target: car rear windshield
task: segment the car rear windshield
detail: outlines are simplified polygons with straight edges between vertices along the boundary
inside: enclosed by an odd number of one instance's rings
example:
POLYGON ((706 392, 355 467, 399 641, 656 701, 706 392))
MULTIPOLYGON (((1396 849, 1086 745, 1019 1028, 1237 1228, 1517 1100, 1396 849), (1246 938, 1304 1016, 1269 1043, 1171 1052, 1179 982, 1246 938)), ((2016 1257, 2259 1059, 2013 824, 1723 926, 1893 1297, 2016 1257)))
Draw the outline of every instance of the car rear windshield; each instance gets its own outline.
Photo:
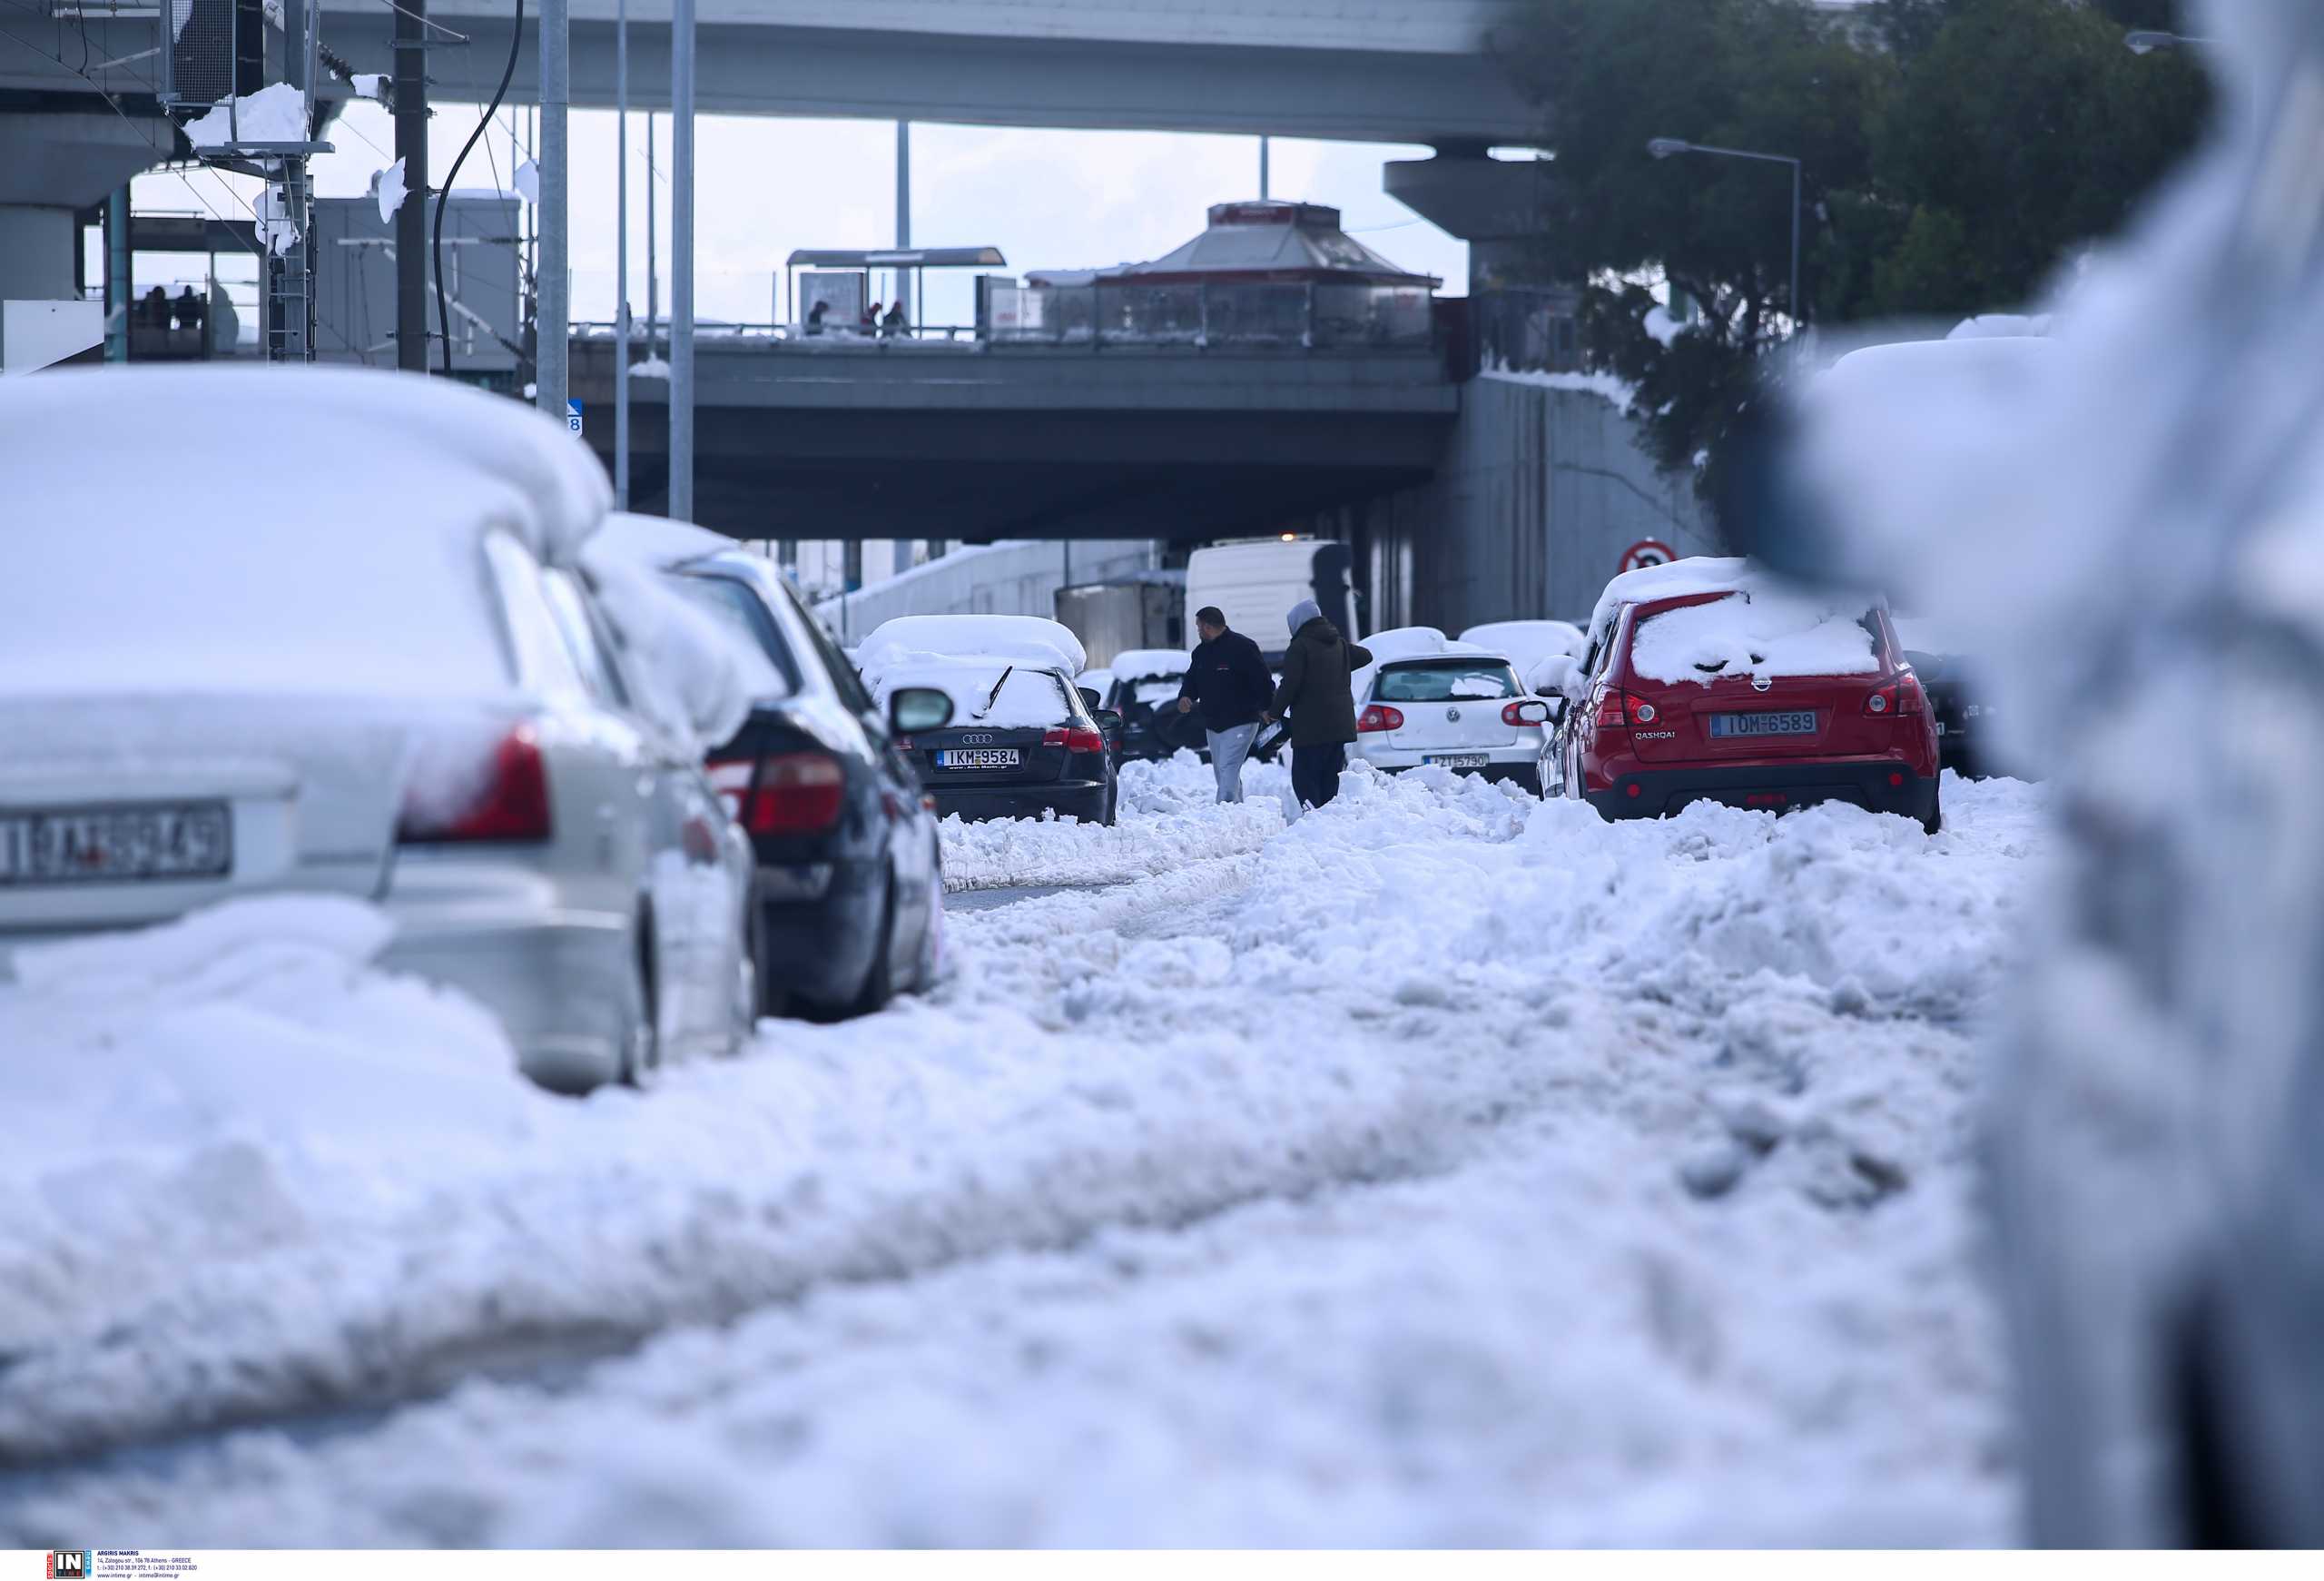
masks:
POLYGON ((734 637, 753 697, 764 699, 788 698, 800 689, 799 666, 769 613, 747 587, 727 577, 676 572, 668 578, 692 604, 713 618, 723 631, 734 637))
POLYGON ((900 672, 882 678, 882 697, 899 687, 940 687, 954 702, 952 726, 1043 727, 1083 721, 1078 697, 1069 697, 1067 687, 1055 671, 997 662, 988 666, 964 664, 935 669, 900 672))
POLYGON ((1401 703, 1444 702, 1506 697, 1521 695, 1512 669, 1502 660, 1442 659, 1393 665, 1382 668, 1374 691, 1376 700, 1401 703))
POLYGON ((1761 589, 1651 613, 1639 621, 1630 641, 1630 669, 1642 678, 1668 683, 1709 682, 1718 676, 1748 674, 1798 677, 1869 674, 1882 669, 1881 624, 1876 611, 1761 589))

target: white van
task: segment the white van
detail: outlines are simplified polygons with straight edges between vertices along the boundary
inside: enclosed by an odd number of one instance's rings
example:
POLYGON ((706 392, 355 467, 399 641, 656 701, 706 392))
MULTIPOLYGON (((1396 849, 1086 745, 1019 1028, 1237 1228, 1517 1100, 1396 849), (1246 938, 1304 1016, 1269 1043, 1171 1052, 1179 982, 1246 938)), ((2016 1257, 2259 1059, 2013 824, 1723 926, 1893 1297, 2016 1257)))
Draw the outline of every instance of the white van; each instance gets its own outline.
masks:
POLYGON ((1193 551, 1187 563, 1186 608, 1190 637, 1196 612, 1206 607, 1218 608, 1231 628, 1253 638, 1271 666, 1279 664, 1289 642, 1286 615, 1301 599, 1313 598, 1345 637, 1354 640, 1359 631, 1349 578, 1351 554, 1346 544, 1312 538, 1272 539, 1224 543, 1193 551))

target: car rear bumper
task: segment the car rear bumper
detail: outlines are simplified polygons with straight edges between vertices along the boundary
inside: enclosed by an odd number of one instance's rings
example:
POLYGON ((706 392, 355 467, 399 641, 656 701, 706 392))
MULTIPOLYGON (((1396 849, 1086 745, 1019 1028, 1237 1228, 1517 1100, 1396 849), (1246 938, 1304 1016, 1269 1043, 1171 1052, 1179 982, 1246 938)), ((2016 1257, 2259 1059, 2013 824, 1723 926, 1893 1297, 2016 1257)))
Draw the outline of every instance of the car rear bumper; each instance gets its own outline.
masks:
POLYGON ((543 1085, 559 1091, 583 1091, 620 1077, 625 1040, 636 1018, 637 940, 630 915, 558 906, 547 884, 520 881, 460 894, 429 884, 417 894, 390 893, 381 905, 396 929, 377 963, 385 971, 408 973, 468 993, 496 1015, 517 1051, 520 1070, 543 1085))
POLYGON ((819 1008, 845 1006, 860 994, 874 957, 885 894, 886 860, 881 857, 812 864, 768 865, 757 868, 753 890, 762 944, 758 965, 763 988, 779 998, 795 998, 819 1008))
POLYGON ((1385 771, 1393 772, 1423 766, 1424 759, 1452 756, 1485 756, 1488 768, 1537 766, 1543 753, 1543 744, 1538 740, 1491 746, 1449 746, 1421 748, 1401 748, 1359 739, 1349 751, 1350 761, 1360 758, 1385 771))
POLYGON ((1582 798, 1609 818, 1658 817, 1674 814, 1693 801, 1711 801, 1748 809, 1779 812, 1830 801, 1846 802, 1875 812, 1891 813, 1927 823, 1935 816, 1939 794, 1936 777, 1918 776, 1900 761, 1868 761, 1720 766, 1690 766, 1645 770, 1617 776, 1609 788, 1587 790, 1582 798))
POLYGON ((1087 822, 1102 822, 1108 800, 1108 786, 1101 780, 1072 780, 1046 784, 1009 786, 949 786, 938 782, 931 787, 940 816, 958 815, 969 821, 1019 817, 1038 817, 1053 809, 1059 816, 1073 816, 1087 822))

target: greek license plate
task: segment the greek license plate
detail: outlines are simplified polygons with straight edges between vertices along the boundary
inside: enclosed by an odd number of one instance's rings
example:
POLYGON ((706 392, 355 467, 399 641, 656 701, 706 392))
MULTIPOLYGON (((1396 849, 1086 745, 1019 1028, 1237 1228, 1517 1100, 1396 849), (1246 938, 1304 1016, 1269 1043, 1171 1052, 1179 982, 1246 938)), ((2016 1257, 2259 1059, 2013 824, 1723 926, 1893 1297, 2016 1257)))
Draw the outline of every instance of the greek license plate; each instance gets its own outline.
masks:
POLYGON ((1714 738, 1754 736, 1814 735, 1817 730, 1817 713, 1812 710, 1802 711, 1738 714, 1715 714, 1710 716, 1710 736, 1714 738))
POLYGON ((957 748, 938 750, 935 755, 939 769, 977 769, 1015 767, 1019 766, 1020 755, 1017 748, 957 748))
POLYGON ((231 822, 226 803, 217 802, 116 808, 0 813, 0 885, 214 877, 228 874, 231 865, 231 822))
POLYGON ((1488 758, 1485 754, 1469 755, 1423 755, 1423 764, 1440 766, 1453 769, 1466 770, 1482 769, 1488 766, 1488 758))

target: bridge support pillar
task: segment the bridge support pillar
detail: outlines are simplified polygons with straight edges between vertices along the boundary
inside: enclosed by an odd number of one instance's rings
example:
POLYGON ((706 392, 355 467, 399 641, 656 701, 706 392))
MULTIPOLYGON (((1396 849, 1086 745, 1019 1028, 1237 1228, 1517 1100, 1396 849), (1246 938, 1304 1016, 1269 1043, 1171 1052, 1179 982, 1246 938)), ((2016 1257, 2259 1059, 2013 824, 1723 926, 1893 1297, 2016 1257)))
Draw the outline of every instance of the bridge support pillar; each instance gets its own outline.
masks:
POLYGON ((83 243, 77 216, 163 156, 155 148, 168 148, 169 124, 158 120, 138 126, 108 111, 101 113, 0 113, 0 299, 58 301, 77 298, 78 252, 83 243))

